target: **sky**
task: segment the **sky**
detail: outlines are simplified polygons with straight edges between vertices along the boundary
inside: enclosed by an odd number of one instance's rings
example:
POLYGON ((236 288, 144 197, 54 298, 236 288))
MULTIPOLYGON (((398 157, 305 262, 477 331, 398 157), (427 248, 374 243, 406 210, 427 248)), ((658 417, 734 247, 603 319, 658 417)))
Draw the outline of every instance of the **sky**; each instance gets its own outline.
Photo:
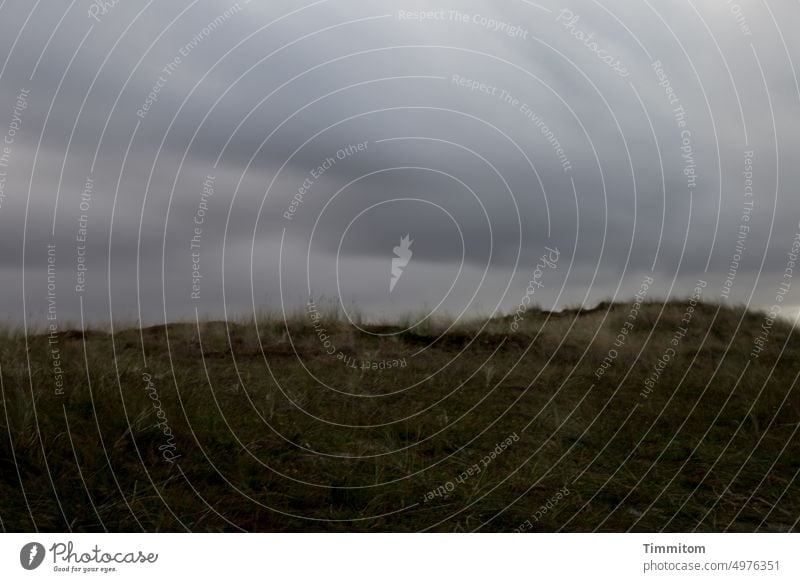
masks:
POLYGON ((339 310, 353 320, 440 315, 472 317, 511 312, 531 303, 555 310, 612 299, 629 300, 649 280, 648 298, 687 297, 700 285, 703 298, 796 316, 800 293, 794 262, 800 245, 800 88, 797 83, 800 41, 789 25, 800 17, 798 1, 550 2, 255 1, 89 2, 53 3, 9 0, 0 7, 0 321, 29 326, 128 325, 203 318, 241 317, 260 311, 296 313, 313 301, 339 310))

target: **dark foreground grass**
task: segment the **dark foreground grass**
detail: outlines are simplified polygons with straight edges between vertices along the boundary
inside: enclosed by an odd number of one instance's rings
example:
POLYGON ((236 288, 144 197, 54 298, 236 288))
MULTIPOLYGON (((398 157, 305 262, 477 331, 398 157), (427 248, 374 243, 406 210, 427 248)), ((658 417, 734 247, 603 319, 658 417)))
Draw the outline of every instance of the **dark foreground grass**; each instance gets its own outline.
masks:
POLYGON ((0 417, 0 524, 5 531, 474 531, 796 531, 800 507, 798 460, 800 342, 786 323, 774 322, 756 359, 751 351, 764 337, 764 314, 700 303, 686 326, 687 302, 645 303, 630 330, 631 304, 617 304, 588 312, 528 312, 518 332, 510 332, 510 318, 460 325, 442 334, 441 323, 405 331, 389 326, 372 326, 365 335, 333 318, 294 317, 288 324, 266 317, 258 323, 188 323, 107 333, 71 332, 26 337, 10 331, 0 334, 0 372, 3 408, 0 417), (56 387, 55 364, 63 368, 63 392, 56 387), (327 355, 321 335, 328 335, 336 353, 327 355), (614 345, 621 328, 631 332, 614 345))

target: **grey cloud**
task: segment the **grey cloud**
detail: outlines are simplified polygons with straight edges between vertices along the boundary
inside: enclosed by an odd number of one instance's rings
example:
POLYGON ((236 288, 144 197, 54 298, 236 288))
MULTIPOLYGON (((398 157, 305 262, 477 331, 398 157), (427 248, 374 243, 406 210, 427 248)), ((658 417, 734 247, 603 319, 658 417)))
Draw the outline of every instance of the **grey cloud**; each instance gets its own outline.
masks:
MULTIPOLYGON (((196 3, 165 29, 190 3, 141 10, 143 6, 122 1, 106 14, 75 53, 92 22, 81 5, 67 15, 42 57, 32 81, 31 72, 62 13, 38 8, 10 54, 11 45, 31 6, 11 1, 3 9, 1 55, 10 57, 0 85, 0 134, 5 133, 19 88, 30 87, 31 97, 14 150, 0 215, 4 301, 0 313, 8 318, 20 314, 23 226, 28 209, 25 272, 30 305, 42 308, 41 287, 46 267, 45 243, 57 243, 64 315, 76 313, 72 283, 81 188, 90 174, 97 187, 89 214, 90 308, 100 320, 108 313, 108 244, 111 237, 111 307, 135 318, 140 303, 149 318, 192 315, 190 243, 203 180, 213 173, 217 187, 202 234, 203 300, 196 305, 203 312, 220 313, 223 270, 229 311, 250 308, 251 248, 258 259, 253 274, 258 301, 277 306, 278 242, 285 239, 284 282, 294 304, 304 301, 310 232, 319 217, 310 252, 314 292, 336 297, 336 255, 340 240, 347 298, 378 314, 412 309, 449 289, 464 252, 464 271, 445 304, 452 312, 469 302, 485 268, 490 273, 476 299, 483 306, 514 308, 544 245, 557 246, 574 264, 560 266, 540 300, 563 304, 603 299, 620 287, 626 293, 653 267, 663 291, 686 292, 697 278, 706 277, 717 295, 728 271, 742 219, 744 151, 754 149, 754 207, 745 252, 734 289, 736 298, 769 305, 798 225, 798 89, 793 59, 799 55, 798 41, 783 27, 786 49, 766 8, 748 4, 744 12, 753 36, 745 36, 726 4, 697 6, 679 5, 605 3, 634 36, 597 3, 577 2, 543 11, 525 3, 445 2, 439 6, 331 0, 300 11, 265 29, 267 23, 304 6, 297 2, 244 3, 220 20, 233 2, 196 3), (529 38, 511 37, 472 21, 401 22, 397 10, 435 9, 487 16, 529 32, 529 38), (385 286, 393 248, 406 232, 415 239, 414 262, 407 272, 404 295, 388 295, 385 286), (337 160, 310 186, 291 221, 284 214, 312 171, 347 145, 368 142, 368 150, 337 160), (687 127, 681 128, 650 61, 659 60, 686 113, 687 127), (681 129, 688 129, 698 180, 690 193, 684 171, 681 129), (396 198, 422 198, 449 211, 462 229, 465 244, 442 211, 424 212, 425 205, 387 201, 396 198), (618 58, 631 74, 622 78, 600 60, 594 47, 618 58), (381 171, 398 166, 428 167, 451 174, 475 190, 477 200, 457 181, 426 170, 381 171), (454 75, 486 84, 486 91, 472 91, 453 82, 454 75), (574 28, 555 21, 563 7, 580 17, 574 28), (161 76, 163 85, 149 111, 137 115, 161 76), (186 46, 192 47, 169 74, 163 71, 186 46), (370 205, 375 206, 342 237, 351 220, 370 205), (55 236, 50 235, 56 192, 59 197, 55 236), (585 44, 569 33, 578 29, 594 38, 585 44), (764 256, 764 269, 757 288, 752 289, 764 256), (120 182, 112 226, 112 196, 120 182), (325 208, 336 190, 352 184, 325 208)), ((771 6, 780 25, 797 16, 797 6, 771 6)))

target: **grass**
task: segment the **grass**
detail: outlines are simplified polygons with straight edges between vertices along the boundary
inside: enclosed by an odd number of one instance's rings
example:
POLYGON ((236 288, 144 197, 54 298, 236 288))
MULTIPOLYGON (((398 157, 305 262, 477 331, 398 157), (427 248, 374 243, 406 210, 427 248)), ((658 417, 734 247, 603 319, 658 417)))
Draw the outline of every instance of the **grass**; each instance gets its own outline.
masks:
POLYGON ((287 321, 264 312, 256 321, 181 323, 109 333, 66 331, 52 337, 0 330, 0 373, 3 408, 0 419, 0 525, 4 531, 783 531, 797 531, 799 514, 798 455, 800 344, 789 323, 776 322, 758 359, 750 355, 766 316, 741 308, 699 303, 688 327, 683 323, 688 301, 645 302, 623 344, 614 344, 631 311, 631 304, 605 304, 593 311, 528 312, 517 332, 510 332, 511 317, 454 323, 437 319, 404 331, 411 322, 363 324, 371 334, 357 331, 335 313, 323 310, 317 325, 303 312, 293 313, 287 321), (688 328, 646 398, 643 389, 680 327, 688 328), (56 393, 52 348, 57 347, 66 382, 62 394, 56 393), (319 329, 333 340, 335 355, 326 354, 319 329), (395 367, 361 369, 363 361, 395 363, 395 367), (613 348, 618 352, 601 376, 596 373, 613 348))

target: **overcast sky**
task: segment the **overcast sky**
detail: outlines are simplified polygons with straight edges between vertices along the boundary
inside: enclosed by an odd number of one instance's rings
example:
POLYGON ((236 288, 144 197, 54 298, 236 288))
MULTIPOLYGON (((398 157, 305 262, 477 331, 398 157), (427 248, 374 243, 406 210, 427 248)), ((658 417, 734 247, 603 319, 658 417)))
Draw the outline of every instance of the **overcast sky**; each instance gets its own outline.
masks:
POLYGON ((79 321, 81 301, 87 321, 151 322, 201 316, 242 315, 253 309, 298 309, 312 296, 367 315, 440 312, 473 314, 516 309, 534 278, 534 301, 549 309, 631 297, 648 275, 655 280, 651 296, 685 296, 703 279, 706 299, 772 306, 783 282, 790 284, 782 314, 800 304, 800 282, 787 277, 788 254, 800 229, 800 93, 797 74, 800 40, 788 24, 800 21, 800 3, 709 1, 643 2, 408 2, 331 0, 314 2, 158 2, 56 3, 9 0, 0 5, 0 204, 0 319, 42 325, 54 299, 60 327, 79 321), (394 250, 407 233, 412 255, 390 293, 394 250), (536 272, 545 249, 557 250, 558 261, 536 272))

